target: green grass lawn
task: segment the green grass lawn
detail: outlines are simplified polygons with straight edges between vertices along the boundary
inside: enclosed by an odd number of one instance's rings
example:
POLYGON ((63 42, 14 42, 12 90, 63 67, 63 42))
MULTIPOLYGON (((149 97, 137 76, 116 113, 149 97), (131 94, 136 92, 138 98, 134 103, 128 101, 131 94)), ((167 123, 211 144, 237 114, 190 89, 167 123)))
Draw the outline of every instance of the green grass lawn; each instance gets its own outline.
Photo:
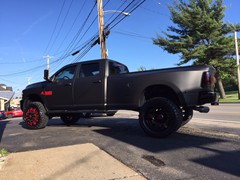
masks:
POLYGON ((223 99, 222 100, 220 97, 219 102, 239 102, 240 104, 240 100, 238 98, 238 92, 236 91, 228 91, 230 92, 226 92, 226 97, 223 99))
POLYGON ((8 155, 10 153, 5 149, 0 149, 0 157, 2 157, 8 155))

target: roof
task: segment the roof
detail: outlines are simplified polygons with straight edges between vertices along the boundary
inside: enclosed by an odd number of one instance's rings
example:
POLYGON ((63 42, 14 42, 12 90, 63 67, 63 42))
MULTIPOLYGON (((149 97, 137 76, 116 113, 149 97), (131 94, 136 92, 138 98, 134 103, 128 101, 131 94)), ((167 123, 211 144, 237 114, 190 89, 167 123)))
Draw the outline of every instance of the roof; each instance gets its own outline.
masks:
POLYGON ((14 92, 10 91, 0 91, 0 99, 3 99, 8 100, 12 98, 14 94, 14 92))
POLYGON ((4 84, 0 84, 0 91, 12 91, 12 87, 7 86, 4 84))
POLYGON ((2 88, 4 87, 0 84, 0 91, 6 91, 6 88, 2 88))

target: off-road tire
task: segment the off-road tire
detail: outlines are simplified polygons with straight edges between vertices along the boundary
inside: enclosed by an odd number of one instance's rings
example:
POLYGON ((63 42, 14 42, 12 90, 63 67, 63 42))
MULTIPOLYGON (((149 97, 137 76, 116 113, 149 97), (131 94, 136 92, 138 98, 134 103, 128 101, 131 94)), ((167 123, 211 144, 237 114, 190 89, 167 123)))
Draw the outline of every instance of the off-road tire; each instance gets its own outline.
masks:
POLYGON ((38 129, 45 128, 47 124, 49 119, 47 115, 46 114, 46 110, 42 103, 40 102, 31 102, 31 104, 30 102, 24 110, 23 119, 23 120, 27 129, 38 129))
POLYGON ((193 109, 189 108, 181 108, 182 110, 183 116, 183 120, 181 126, 184 126, 185 125, 192 119, 193 115, 193 109))
POLYGON ((109 112, 105 114, 109 117, 116 115, 115 114, 117 113, 115 112, 109 112))
POLYGON ((145 132, 149 135, 153 137, 162 138, 166 137, 170 135, 179 129, 182 123, 183 117, 181 109, 174 103, 168 99, 160 97, 156 98, 154 98, 147 101, 142 107, 139 114, 139 121, 140 125, 144 131, 145 132))
POLYGON ((93 114, 89 113, 80 113, 80 117, 83 118, 88 118, 86 119, 91 118, 91 115, 93 114))
POLYGON ((78 121, 80 117, 79 114, 65 114, 60 116, 62 120, 65 124, 69 126, 69 125, 73 125, 74 124, 78 121))

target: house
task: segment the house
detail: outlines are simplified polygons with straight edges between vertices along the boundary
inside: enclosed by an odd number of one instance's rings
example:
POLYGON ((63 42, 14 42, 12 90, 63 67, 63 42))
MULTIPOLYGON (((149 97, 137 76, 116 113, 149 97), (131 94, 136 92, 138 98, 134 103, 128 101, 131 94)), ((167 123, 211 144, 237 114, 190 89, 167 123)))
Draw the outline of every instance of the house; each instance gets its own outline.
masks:
POLYGON ((0 110, 6 110, 8 106, 9 107, 10 106, 10 102, 14 95, 14 92, 12 91, 12 87, 9 87, 4 84, 0 84, 0 110))

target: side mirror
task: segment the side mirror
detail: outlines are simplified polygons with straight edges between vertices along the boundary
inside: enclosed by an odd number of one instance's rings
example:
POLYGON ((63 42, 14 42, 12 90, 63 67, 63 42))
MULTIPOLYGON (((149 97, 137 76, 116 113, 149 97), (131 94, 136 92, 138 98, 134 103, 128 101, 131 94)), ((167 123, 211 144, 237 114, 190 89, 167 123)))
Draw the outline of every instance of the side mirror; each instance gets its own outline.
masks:
POLYGON ((49 76, 49 70, 45 69, 44 72, 44 78, 46 81, 50 81, 49 76))

